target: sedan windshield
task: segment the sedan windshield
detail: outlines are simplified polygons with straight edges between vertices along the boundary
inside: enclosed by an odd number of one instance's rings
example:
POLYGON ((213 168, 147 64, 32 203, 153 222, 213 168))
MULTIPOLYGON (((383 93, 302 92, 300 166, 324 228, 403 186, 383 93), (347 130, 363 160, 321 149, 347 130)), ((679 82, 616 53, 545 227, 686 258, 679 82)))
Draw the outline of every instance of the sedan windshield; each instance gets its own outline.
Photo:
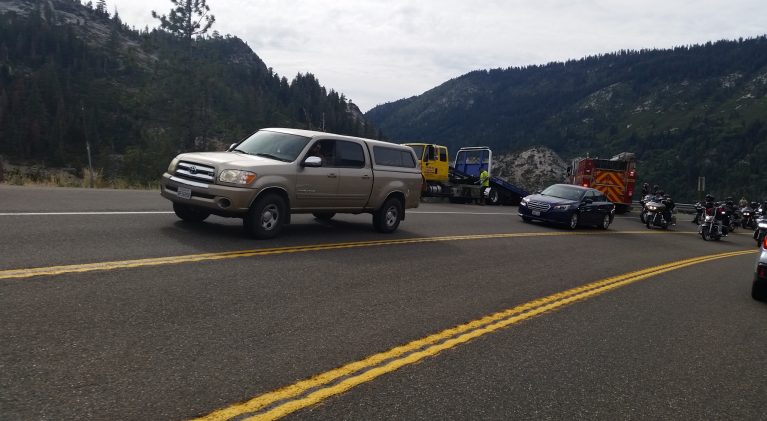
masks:
POLYGON ((260 130, 236 146, 234 151, 268 158, 286 162, 294 162, 311 138, 284 133, 260 130))
POLYGON ((541 194, 573 201, 579 201, 583 193, 583 190, 570 186, 558 184, 549 186, 549 187, 542 191, 541 194))

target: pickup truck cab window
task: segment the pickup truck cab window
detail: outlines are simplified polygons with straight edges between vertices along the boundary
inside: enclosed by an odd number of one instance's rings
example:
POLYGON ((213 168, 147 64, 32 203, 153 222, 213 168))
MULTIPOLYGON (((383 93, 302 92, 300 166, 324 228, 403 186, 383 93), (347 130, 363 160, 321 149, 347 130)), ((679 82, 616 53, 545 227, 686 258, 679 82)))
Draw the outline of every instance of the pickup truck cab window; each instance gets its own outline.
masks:
POLYGON ((321 158, 323 167, 346 168, 361 168, 365 166, 365 156, 361 144, 349 141, 329 139, 323 139, 314 143, 306 156, 317 156, 321 158))
POLYGON ((335 167, 335 156, 336 144, 335 140, 329 139, 322 139, 324 140, 319 140, 312 145, 307 156, 317 156, 321 158, 323 167, 335 167))
POLYGON ((365 155, 362 146, 358 143, 347 141, 336 141, 337 158, 336 163, 338 167, 351 168, 363 168, 365 165, 365 155))

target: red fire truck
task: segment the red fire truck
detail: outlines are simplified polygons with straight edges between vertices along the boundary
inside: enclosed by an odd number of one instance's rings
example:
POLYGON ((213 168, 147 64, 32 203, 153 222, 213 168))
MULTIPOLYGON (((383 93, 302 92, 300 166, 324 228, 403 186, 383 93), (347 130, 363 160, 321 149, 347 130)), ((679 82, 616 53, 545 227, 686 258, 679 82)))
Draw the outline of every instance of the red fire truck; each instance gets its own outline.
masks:
POLYGON ((590 157, 573 159, 572 166, 568 169, 572 184, 594 188, 604 193, 608 199, 615 204, 617 212, 625 212, 630 209, 633 196, 636 177, 636 162, 635 153, 623 152, 609 159, 589 158, 590 157))

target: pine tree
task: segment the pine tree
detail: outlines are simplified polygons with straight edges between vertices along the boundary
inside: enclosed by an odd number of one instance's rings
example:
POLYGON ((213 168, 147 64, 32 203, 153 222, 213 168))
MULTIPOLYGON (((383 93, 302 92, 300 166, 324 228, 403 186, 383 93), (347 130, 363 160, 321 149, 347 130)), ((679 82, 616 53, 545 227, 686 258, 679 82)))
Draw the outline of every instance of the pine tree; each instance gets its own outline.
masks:
POLYGON ((175 6, 168 15, 160 15, 156 12, 152 10, 152 16, 160 21, 160 28, 180 37, 190 44, 195 36, 203 35, 208 31, 215 21, 215 16, 208 13, 210 10, 206 3, 206 0, 171 0, 171 3, 175 6))
POLYGON ((98 0, 96 4, 96 9, 95 9, 98 15, 104 16, 108 16, 108 13, 106 7, 106 0, 98 0))

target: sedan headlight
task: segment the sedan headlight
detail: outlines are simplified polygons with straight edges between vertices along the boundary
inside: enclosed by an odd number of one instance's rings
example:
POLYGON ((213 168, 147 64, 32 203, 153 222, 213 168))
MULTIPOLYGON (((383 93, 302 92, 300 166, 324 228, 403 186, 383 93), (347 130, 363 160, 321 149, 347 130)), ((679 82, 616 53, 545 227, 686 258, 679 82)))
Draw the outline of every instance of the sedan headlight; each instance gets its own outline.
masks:
POLYGON ((171 162, 167 170, 167 171, 169 174, 173 174, 175 171, 177 167, 179 160, 178 156, 171 161, 171 162))
POLYGON ((520 201, 520 206, 527 206, 529 201, 529 199, 527 198, 522 198, 521 203, 520 201))
POLYGON ((218 178, 220 182, 226 183, 243 185, 247 185, 253 182, 256 178, 258 174, 248 171, 229 169, 225 170, 221 171, 218 178))
POLYGON ((562 204, 564 205, 559 205, 553 206, 553 209, 562 211, 563 210, 568 210, 572 207, 571 206, 570 204, 562 204))

